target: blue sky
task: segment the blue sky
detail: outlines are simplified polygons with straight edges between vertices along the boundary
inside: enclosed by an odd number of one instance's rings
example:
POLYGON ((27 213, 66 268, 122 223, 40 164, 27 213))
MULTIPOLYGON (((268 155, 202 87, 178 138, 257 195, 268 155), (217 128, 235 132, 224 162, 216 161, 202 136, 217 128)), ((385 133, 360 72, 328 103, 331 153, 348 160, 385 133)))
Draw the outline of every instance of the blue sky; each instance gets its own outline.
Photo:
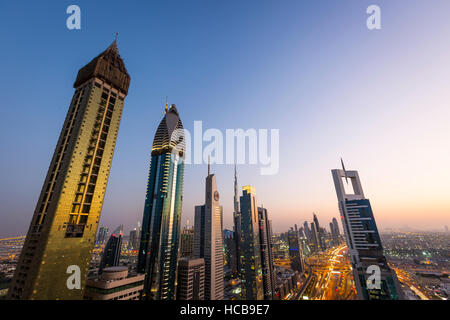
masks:
MULTIPOLYGON (((273 176, 260 176, 258 166, 238 166, 239 185, 252 184, 257 188, 258 202, 267 207, 277 233, 311 218, 314 210, 323 226, 339 215, 330 170, 339 166, 339 158, 344 156, 348 169, 359 169, 366 195, 371 200, 380 229, 408 225, 413 227, 438 228, 449 223, 450 202, 445 182, 450 179, 448 141, 450 66, 448 62, 450 26, 448 1, 366 1, 362 0, 270 1, 153 1, 40 1, 1 1, 0 6, 1 71, 0 172, 3 181, 0 196, 0 235, 23 234, 27 230, 73 91, 73 84, 78 70, 108 46, 119 31, 118 46, 131 77, 131 84, 126 101, 102 215, 101 223, 113 228, 123 222, 127 230, 141 218, 153 136, 162 116, 165 97, 177 105, 186 128, 192 130, 194 120, 203 120, 203 128, 253 128, 280 129, 280 172, 273 176), (366 8, 373 3, 380 5, 382 14, 382 30, 370 31, 366 28, 366 8), (67 30, 66 25, 66 7, 75 3, 81 7, 81 30, 67 30)), ((192 219, 194 205, 203 203, 206 164, 186 167, 183 220, 192 219)), ((231 228, 233 180, 233 167, 228 165, 213 166, 224 208, 224 224, 231 228)))

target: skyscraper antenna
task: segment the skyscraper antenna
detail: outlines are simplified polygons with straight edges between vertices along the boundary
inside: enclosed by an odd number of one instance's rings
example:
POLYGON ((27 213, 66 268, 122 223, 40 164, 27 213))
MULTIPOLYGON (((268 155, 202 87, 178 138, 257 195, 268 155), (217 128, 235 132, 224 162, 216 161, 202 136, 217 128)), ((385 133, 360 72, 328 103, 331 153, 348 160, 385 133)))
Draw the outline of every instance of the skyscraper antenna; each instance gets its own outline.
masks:
POLYGON ((115 36, 115 40, 114 41, 116 42, 118 38, 118 32, 116 32, 115 36))

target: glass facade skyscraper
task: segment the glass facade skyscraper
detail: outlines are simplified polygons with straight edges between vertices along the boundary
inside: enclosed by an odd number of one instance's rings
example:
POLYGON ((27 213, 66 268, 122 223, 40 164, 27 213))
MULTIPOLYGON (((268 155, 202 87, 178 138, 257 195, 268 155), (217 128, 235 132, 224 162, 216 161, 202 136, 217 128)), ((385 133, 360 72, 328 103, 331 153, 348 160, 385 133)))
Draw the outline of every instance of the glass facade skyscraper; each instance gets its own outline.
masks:
POLYGON ((259 233, 259 226, 257 206, 256 195, 255 189, 250 186, 243 186, 243 194, 240 198, 240 218, 239 251, 238 253, 241 283, 241 298, 247 300, 264 300, 264 294, 262 268, 259 233))
POLYGON ((295 231, 292 227, 288 232, 287 234, 287 238, 289 247, 289 255, 291 262, 291 269, 300 273, 304 272, 303 259, 303 254, 299 236, 298 231, 296 228, 295 231))
POLYGON ((124 225, 120 225, 111 235, 105 247, 101 261, 99 271, 101 274, 104 268, 118 266, 120 258, 122 246, 123 226, 124 225))
POLYGON ((277 279, 275 270, 274 265, 273 250, 272 231, 272 224, 268 217, 267 209, 259 206, 258 211, 259 237, 260 244, 261 260, 263 278, 264 296, 264 300, 272 300, 275 294, 275 290, 277 286, 277 279))
POLYGON ((185 146, 183 126, 177 109, 175 105, 171 105, 169 109, 167 104, 165 114, 156 132, 153 143, 151 157, 150 169, 142 223, 141 242, 138 257, 137 272, 146 274, 143 295, 143 299, 160 300, 170 300, 175 299, 175 290, 180 232, 180 223, 182 204, 185 146))
POLYGON ((384 255, 381 241, 378 230, 369 200, 365 198, 357 171, 350 171, 335 169, 332 173, 337 195, 345 237, 350 254, 354 279, 357 292, 358 298, 362 300, 403 300, 403 295, 399 282, 395 273, 389 266, 384 255), (347 184, 350 179, 353 192, 348 193, 343 184, 347 184))

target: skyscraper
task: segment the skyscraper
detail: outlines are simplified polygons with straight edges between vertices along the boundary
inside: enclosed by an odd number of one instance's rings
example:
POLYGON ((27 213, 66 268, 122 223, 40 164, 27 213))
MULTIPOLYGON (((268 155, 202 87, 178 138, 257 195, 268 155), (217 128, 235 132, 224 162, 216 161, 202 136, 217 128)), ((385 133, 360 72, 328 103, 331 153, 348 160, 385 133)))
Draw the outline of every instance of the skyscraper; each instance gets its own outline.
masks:
POLYGON ((234 231, 225 229, 223 233, 224 248, 225 254, 225 265, 229 268, 229 272, 233 275, 237 275, 238 271, 237 266, 237 258, 235 233, 234 231))
POLYGON ((341 235, 340 234, 340 232, 338 222, 336 218, 333 218, 332 221, 334 228, 335 231, 337 236, 341 235))
POLYGON ((357 171, 350 171, 335 169, 332 173, 337 195, 339 208, 345 235, 351 258, 353 272, 358 298, 364 300, 382 299, 385 300, 394 300, 403 299, 403 295, 396 274, 388 265, 385 257, 383 253, 383 248, 369 200, 365 198, 363 192, 359 176, 357 171), (344 187, 344 183, 348 183, 349 179, 353 188, 353 193, 348 193, 344 187), (372 273, 375 277, 375 284, 372 280, 372 273), (377 275, 380 282, 376 281, 377 275))
POLYGON ((203 258, 195 259, 183 258, 179 260, 178 271, 177 299, 178 300, 204 300, 205 298, 204 294, 205 290, 205 266, 203 258))
POLYGON ((313 213, 313 218, 315 229, 315 234, 317 238, 316 240, 321 250, 325 250, 326 249, 324 239, 324 235, 318 221, 318 219, 315 213, 313 213))
POLYGON ((138 231, 135 227, 134 229, 130 231, 128 243, 128 249, 134 250, 138 250, 139 245, 138 236, 138 231))
POLYGON ((254 188, 250 186, 243 186, 243 194, 240 198, 240 234, 238 251, 241 282, 241 298, 248 300, 264 300, 264 292, 262 274, 262 270, 261 255, 259 239, 259 225, 257 208, 256 193, 254 188))
POLYGON ((195 213, 194 252, 195 258, 204 258, 205 264, 205 300, 223 300, 224 296, 224 281, 223 266, 224 262, 223 251, 223 235, 222 218, 223 210, 219 203, 219 195, 216 184, 216 175, 210 173, 210 166, 208 162, 208 175, 206 178, 205 204, 200 206, 195 206, 195 213))
POLYGON ((104 268, 118 266, 120 258, 122 245, 123 225, 120 225, 111 235, 105 247, 101 261, 99 273, 103 273, 102 272, 104 268))
POLYGON ((193 258, 194 254, 194 229, 193 227, 189 227, 188 224, 182 229, 180 243, 180 251, 181 257, 193 258))
POLYGON ((313 249, 314 252, 320 251, 320 245, 318 233, 319 235, 319 233, 314 222, 312 222, 311 225, 311 241, 313 249))
POLYGON ((336 233, 334 229, 334 226, 332 222, 329 223, 331 236, 334 244, 338 243, 337 242, 337 238, 336 233))
POLYGON ((311 232, 309 228, 308 223, 306 220, 304 223, 304 230, 305 236, 308 241, 312 241, 311 234, 311 232))
POLYGON ((234 198, 233 205, 234 209, 233 213, 234 231, 235 246, 236 254, 236 267, 238 272, 240 272, 240 266, 239 247, 241 240, 241 230, 240 232, 241 226, 239 196, 239 191, 237 179, 237 173, 236 166, 235 164, 234 171, 234 198))
POLYGON ((171 105, 169 110, 167 103, 165 114, 157 129, 153 142, 148 183, 143 216, 140 249, 139 248, 137 272, 146 274, 144 286, 143 299, 162 300, 171 300, 175 298, 175 288, 178 256, 183 187, 185 144, 183 127, 176 105, 171 105))
POLYGON ((289 251, 289 255, 291 262, 291 268, 293 271, 297 271, 301 274, 304 270, 303 263, 303 254, 301 245, 298 233, 298 230, 292 228, 288 231, 287 238, 288 236, 289 251))
POLYGON ((277 280, 274 265, 273 253, 272 230, 271 222, 268 217, 267 209, 262 207, 258 207, 258 217, 259 233, 259 237, 261 256, 261 263, 263 279, 264 297, 265 300, 272 300, 275 294, 275 290, 277 286, 277 280))
POLYGON ((58 140, 34 213, 8 295, 8 299, 82 299, 105 192, 125 98, 128 92, 130 77, 121 58, 115 40, 108 48, 80 70, 74 84, 75 91, 58 140), (68 266, 79 266, 81 273, 81 290, 71 290, 66 286, 68 266))
POLYGON ((109 231, 107 227, 102 226, 102 227, 99 228, 99 230, 95 244, 96 243, 97 245, 101 245, 105 243, 107 236, 109 231))
POLYGON ((330 225, 330 230, 333 242, 336 245, 338 245, 340 241, 339 238, 340 233, 339 230, 338 224, 336 218, 333 218, 329 225, 330 225))

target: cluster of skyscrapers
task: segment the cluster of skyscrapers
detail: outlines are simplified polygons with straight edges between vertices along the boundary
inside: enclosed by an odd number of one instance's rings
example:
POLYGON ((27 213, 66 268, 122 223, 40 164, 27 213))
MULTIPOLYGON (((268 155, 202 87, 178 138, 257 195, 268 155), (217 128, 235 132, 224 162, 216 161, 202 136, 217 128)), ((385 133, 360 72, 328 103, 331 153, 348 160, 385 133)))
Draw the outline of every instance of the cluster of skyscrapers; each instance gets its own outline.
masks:
MULTIPOLYGON (((98 293, 112 278, 124 285, 132 284, 133 289, 125 295, 116 295, 115 299, 126 296, 135 298, 157 300, 188 299, 224 300, 224 261, 241 281, 241 298, 253 300, 274 299, 277 284, 272 245, 272 225, 266 208, 258 206, 255 187, 245 185, 240 196, 235 168, 233 230, 223 231, 223 213, 215 175, 211 173, 209 163, 205 186, 205 203, 195 207, 195 227, 181 230, 180 226, 183 191, 185 140, 182 122, 176 105, 166 105, 163 118, 158 127, 153 141, 142 225, 130 233, 129 248, 138 250, 136 274, 128 278, 128 271, 118 267, 124 227, 119 226, 106 241, 108 230, 103 228, 96 235, 124 102, 131 82, 115 40, 108 48, 80 70, 74 85, 75 91, 34 213, 8 295, 8 299, 81 299, 92 294, 84 294, 85 286, 98 293), (86 282, 94 244, 106 243, 99 272, 103 276, 97 281, 86 282), (70 288, 66 283, 68 267, 79 267, 80 289, 70 288)), ((333 170, 345 235, 350 252, 359 295, 362 299, 381 298, 397 299, 401 297, 396 277, 386 262, 369 201, 364 198, 356 171, 333 170), (377 264, 382 270, 382 286, 381 290, 367 289, 365 271, 370 264, 377 264), (343 192, 342 176, 352 181, 357 194, 349 195, 343 192)), ((287 234, 292 271, 304 272, 304 254, 327 249, 325 232, 314 213, 312 223, 305 222, 302 228, 291 228, 287 234)), ((332 242, 338 245, 340 235, 337 220, 333 219, 330 225, 332 242)))

